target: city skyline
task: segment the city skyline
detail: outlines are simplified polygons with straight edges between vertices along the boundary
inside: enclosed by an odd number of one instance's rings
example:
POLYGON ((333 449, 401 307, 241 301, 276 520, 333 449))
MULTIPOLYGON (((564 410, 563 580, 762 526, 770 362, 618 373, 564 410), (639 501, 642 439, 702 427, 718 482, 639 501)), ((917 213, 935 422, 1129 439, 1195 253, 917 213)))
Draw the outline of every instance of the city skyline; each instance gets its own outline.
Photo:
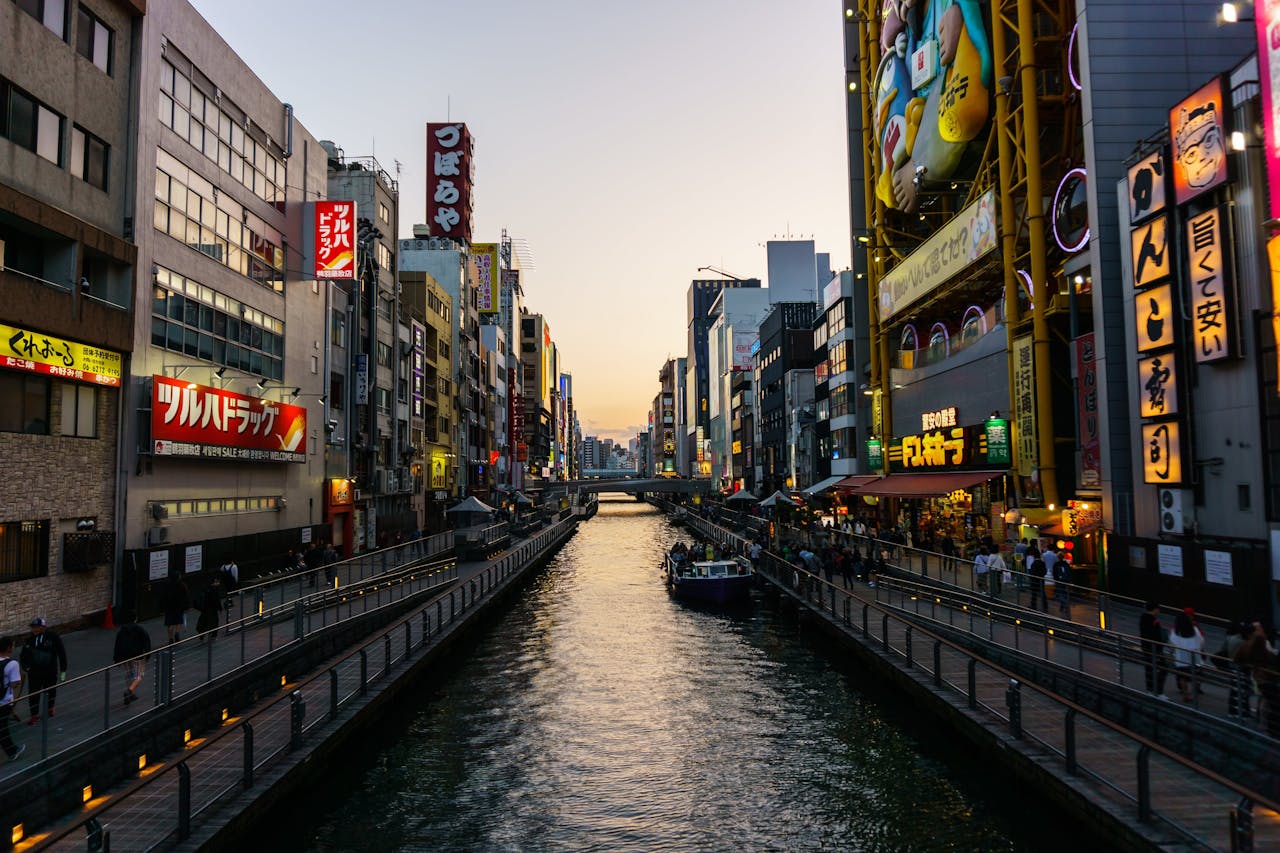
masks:
POLYGON ((715 275, 698 269, 710 265, 740 278, 765 277, 765 242, 780 238, 815 239, 817 251, 830 253, 833 269, 848 267, 849 237, 843 76, 838 7, 815 0, 789 6, 784 17, 769 3, 661 3, 647 6, 643 20, 628 21, 629 8, 574 2, 547 7, 505 3, 468 5, 465 17, 442 5, 384 1, 373 8, 388 25, 346 27, 347 48, 327 51, 329 59, 305 64, 280 52, 272 21, 289 22, 293 43, 324 43, 336 21, 313 4, 282 0, 265 8, 240 0, 195 0, 195 7, 317 138, 331 139, 351 156, 374 155, 401 180, 400 238, 425 219, 425 123, 445 120, 466 121, 476 140, 475 240, 496 240, 504 227, 514 239, 526 241, 535 267, 525 274, 526 305, 546 317, 572 375, 583 432, 624 441, 639 432, 664 359, 683 353, 686 341, 685 295, 691 280, 715 275), (431 59, 424 77, 415 80, 414 60, 431 59), (363 57, 377 56, 379 67, 361 68, 363 57), (488 41, 490 61, 477 48, 488 41))

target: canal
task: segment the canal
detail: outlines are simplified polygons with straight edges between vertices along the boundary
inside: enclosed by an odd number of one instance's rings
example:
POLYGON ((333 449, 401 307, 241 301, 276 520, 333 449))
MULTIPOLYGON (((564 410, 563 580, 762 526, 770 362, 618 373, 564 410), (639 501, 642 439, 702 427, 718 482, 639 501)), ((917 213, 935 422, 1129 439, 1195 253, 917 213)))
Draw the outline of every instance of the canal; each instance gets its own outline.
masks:
POLYGON ((669 598, 658 577, 661 556, 684 532, 670 526, 660 512, 629 499, 608 500, 504 614, 389 717, 378 736, 330 773, 331 784, 274 825, 275 844, 307 850, 603 850, 1062 850, 1075 834, 1061 818, 1006 776, 989 774, 978 756, 874 682, 821 634, 800 624, 792 610, 756 591, 750 606, 730 613, 691 608, 669 598))

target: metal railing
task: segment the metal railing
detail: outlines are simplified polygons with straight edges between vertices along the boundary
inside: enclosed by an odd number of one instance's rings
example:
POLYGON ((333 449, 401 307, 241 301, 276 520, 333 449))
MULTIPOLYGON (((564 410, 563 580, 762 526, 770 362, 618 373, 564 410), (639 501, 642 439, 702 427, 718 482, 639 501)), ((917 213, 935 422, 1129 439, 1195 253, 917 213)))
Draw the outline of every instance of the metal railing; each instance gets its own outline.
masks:
POLYGON ((1022 681, 1016 673, 916 623, 894 609, 876 601, 866 601, 816 577, 768 552, 758 562, 759 573, 788 595, 902 669, 917 671, 919 680, 962 700, 956 703, 1006 727, 1009 737, 1059 760, 1068 777, 1086 777, 1096 783, 1096 792, 1132 806, 1141 824, 1162 823, 1185 836, 1218 849, 1234 849, 1243 827, 1252 831, 1254 806, 1280 812, 1276 799, 1218 773, 1067 698, 1034 683, 1022 681), (794 582, 804 573, 807 582, 794 582))
MULTIPOLYGON (((28 753, 36 762, 0 764, 0 779, 39 772, 44 761, 67 753, 113 729, 205 687, 247 665, 266 658, 281 647, 300 640, 315 630, 368 612, 416 593, 451 582, 458 577, 456 562, 451 558, 428 564, 413 562, 343 584, 340 578, 296 598, 269 605, 255 596, 259 606, 224 626, 153 650, 148 654, 107 666, 20 698, 16 709, 30 711, 30 698, 35 698, 38 718, 34 727, 26 727, 36 735, 36 743, 28 742, 28 753), (123 702, 130 664, 137 665, 150 681, 150 691, 136 693, 137 701, 123 702), (56 698, 53 717, 49 714, 50 697, 56 698)), ((375 564, 347 567, 346 577, 355 577, 375 564)))
POLYGON ((344 710, 368 697, 373 686, 394 676, 396 670, 455 629, 460 619, 482 601, 501 590, 519 571, 556 546, 577 524, 572 520, 558 523, 524 542, 476 575, 397 620, 333 664, 282 687, 280 695, 242 717, 229 717, 219 729, 197 740, 175 756, 139 767, 139 778, 122 791, 90 804, 71 821, 39 837, 33 849, 76 849, 84 838, 89 849, 105 850, 114 839, 119 849, 150 850, 188 840, 194 822, 241 792, 255 788, 261 775, 301 748, 311 733, 333 725, 344 710), (239 760, 228 762, 228 751, 234 751, 239 760))

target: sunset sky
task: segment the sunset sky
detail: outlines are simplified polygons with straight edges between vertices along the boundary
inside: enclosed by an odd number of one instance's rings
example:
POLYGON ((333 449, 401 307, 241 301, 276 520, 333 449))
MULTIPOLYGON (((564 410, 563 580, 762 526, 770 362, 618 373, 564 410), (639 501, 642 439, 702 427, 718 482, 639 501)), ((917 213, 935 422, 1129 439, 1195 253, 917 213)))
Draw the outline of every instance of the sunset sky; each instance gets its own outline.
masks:
POLYGON ((195 6, 317 138, 334 140, 349 156, 374 155, 392 174, 400 163, 400 236, 408 237, 425 212, 425 122, 466 121, 475 140, 475 240, 496 242, 502 228, 527 243, 536 269, 523 275, 527 308, 545 314, 574 381, 575 403, 585 433, 625 441, 641 429, 665 358, 686 354, 686 293, 691 279, 716 276, 697 269, 710 264, 738 277, 765 277, 765 242, 788 235, 813 240, 837 270, 849 266, 849 240, 840 3, 830 0, 653 0, 643 3, 573 0, 543 2, 378 0, 355 4, 294 0, 193 0, 195 6))

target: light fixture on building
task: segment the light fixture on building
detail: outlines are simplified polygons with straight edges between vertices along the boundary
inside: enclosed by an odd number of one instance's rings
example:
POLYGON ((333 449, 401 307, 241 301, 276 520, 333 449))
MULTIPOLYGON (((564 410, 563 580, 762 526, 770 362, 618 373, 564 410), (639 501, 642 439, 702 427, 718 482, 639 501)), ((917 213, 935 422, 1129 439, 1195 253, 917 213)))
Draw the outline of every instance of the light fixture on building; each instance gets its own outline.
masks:
POLYGON ((291 399, 296 399, 301 393, 300 387, 295 387, 291 393, 291 399))
POLYGON ((1244 132, 1237 130, 1230 133, 1230 146, 1233 151, 1240 152, 1245 150, 1247 146, 1244 132))
POLYGON ((269 381, 265 376, 256 383, 256 386, 260 391, 265 389, 269 381))

